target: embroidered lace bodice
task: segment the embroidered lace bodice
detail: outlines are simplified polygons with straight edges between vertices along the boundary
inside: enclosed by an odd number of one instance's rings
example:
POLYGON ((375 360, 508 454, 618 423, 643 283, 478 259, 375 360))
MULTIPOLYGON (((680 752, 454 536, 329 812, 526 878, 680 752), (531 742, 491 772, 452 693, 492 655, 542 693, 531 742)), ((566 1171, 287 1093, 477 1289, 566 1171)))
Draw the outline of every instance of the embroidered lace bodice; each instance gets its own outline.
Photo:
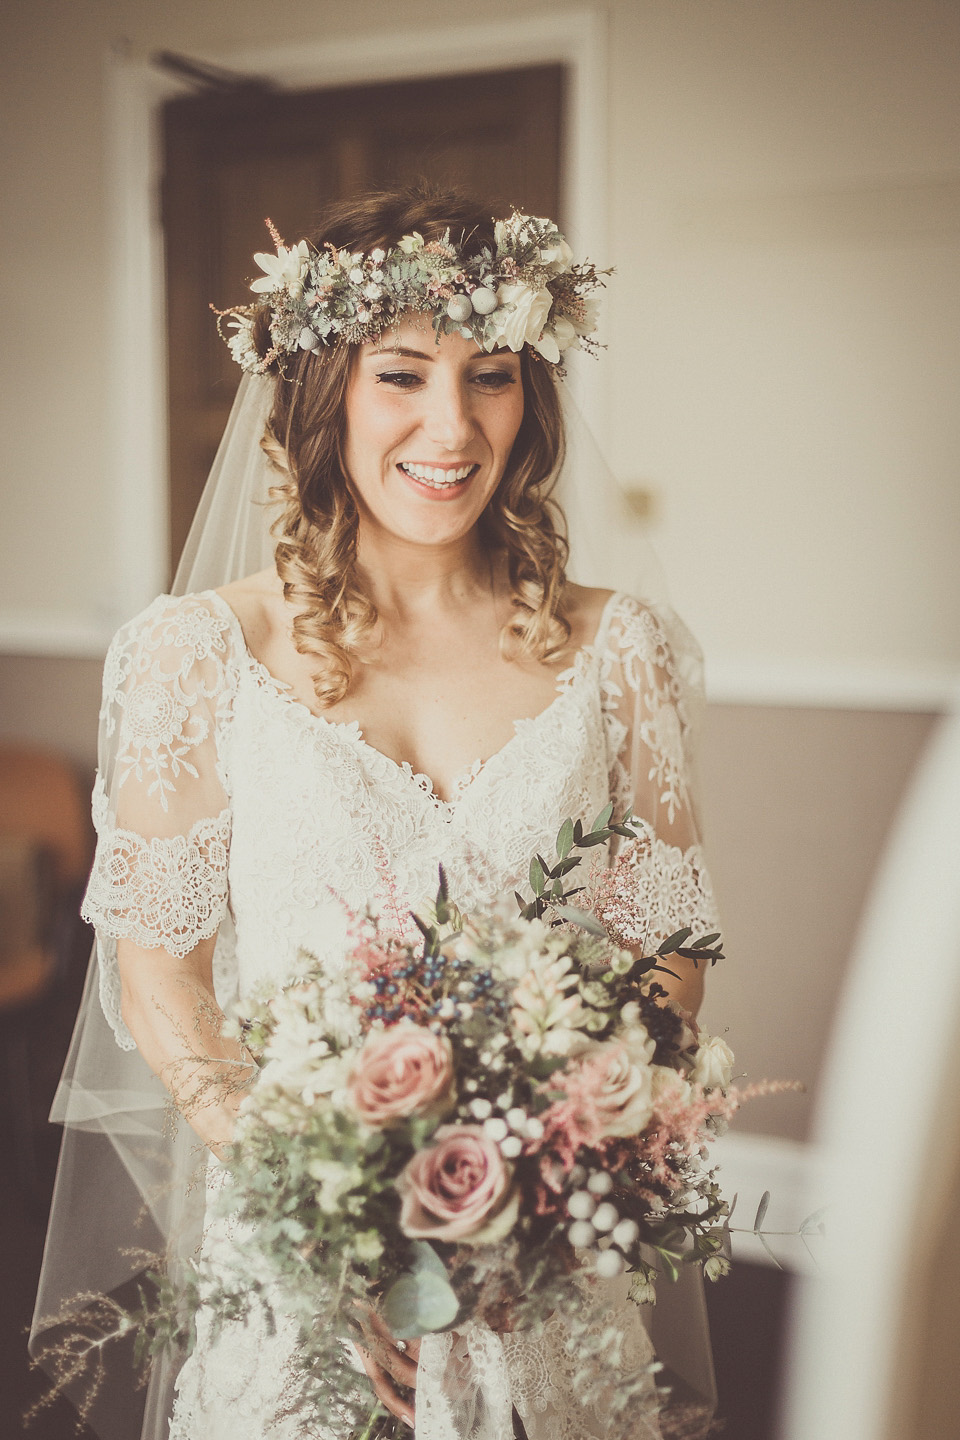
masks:
MULTIPOLYGON (((633 869, 642 912, 641 930, 648 945, 684 923, 714 929, 716 913, 698 842, 685 768, 683 693, 660 622, 651 610, 619 591, 608 600, 595 638, 558 677, 555 697, 537 717, 517 721, 510 741, 463 773, 449 800, 438 799, 429 777, 389 758, 367 743, 358 726, 315 716, 250 655, 234 612, 215 592, 161 598, 117 634, 107 657, 101 725, 103 755, 93 801, 99 847, 82 914, 97 928, 103 1008, 122 1048, 134 1046, 121 1017, 115 942, 122 937, 179 957, 215 934, 214 982, 221 1006, 289 976, 302 946, 333 968, 343 963, 348 915, 383 899, 385 873, 411 906, 434 895, 441 860, 460 908, 470 911, 524 885, 531 854, 552 853, 558 829, 568 815, 590 821, 611 798, 618 812, 632 806, 644 830, 633 869)), ((422 1350, 417 1432, 422 1440, 509 1440, 510 1403, 518 1408, 532 1440, 601 1440, 602 1417, 586 1416, 565 1380, 571 1361, 563 1354, 561 1326, 538 1341, 486 1335, 429 1337, 422 1350), (453 1430, 444 1399, 444 1375, 454 1364, 492 1367, 501 1378, 508 1429, 453 1430)), ((171 1440, 291 1440, 300 1433, 293 1418, 274 1420, 288 1336, 260 1334, 253 1324, 227 1326, 215 1344, 201 1323, 199 1345, 183 1370, 171 1440)), ((623 1364, 649 1358, 649 1344, 638 1319, 623 1364)))

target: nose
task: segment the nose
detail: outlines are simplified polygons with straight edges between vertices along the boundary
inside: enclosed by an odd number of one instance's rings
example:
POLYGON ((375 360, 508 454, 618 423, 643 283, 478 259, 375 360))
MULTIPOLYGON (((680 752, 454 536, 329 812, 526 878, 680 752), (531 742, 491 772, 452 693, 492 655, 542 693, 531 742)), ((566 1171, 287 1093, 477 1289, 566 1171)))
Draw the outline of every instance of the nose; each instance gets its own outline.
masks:
POLYGON ((462 451, 473 438, 475 427, 471 406, 471 398, 461 378, 454 374, 437 373, 434 377, 434 383, 430 387, 423 424, 425 433, 431 442, 440 448, 455 452, 462 451))

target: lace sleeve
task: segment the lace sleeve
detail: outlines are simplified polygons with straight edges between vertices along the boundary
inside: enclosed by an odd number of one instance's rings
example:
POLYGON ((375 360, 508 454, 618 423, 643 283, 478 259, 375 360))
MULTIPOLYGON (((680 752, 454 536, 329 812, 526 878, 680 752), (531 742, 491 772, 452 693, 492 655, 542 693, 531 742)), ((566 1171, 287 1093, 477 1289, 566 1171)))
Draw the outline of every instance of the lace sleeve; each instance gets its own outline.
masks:
POLYGON ((125 938, 182 958, 201 941, 216 934, 226 910, 230 812, 227 784, 220 764, 219 741, 230 712, 235 671, 229 624, 202 595, 177 599, 162 597, 117 634, 106 659, 100 723, 100 759, 92 810, 99 843, 81 914, 96 928, 100 966, 100 993, 104 1011, 122 1048, 133 1048, 133 1041, 121 1017, 116 941, 125 938))
POLYGON ((684 924, 701 933, 718 928, 716 906, 698 832, 689 757, 690 717, 687 712, 686 690, 677 669, 662 620, 651 608, 625 595, 614 608, 603 654, 602 689, 610 774, 610 795, 618 815, 632 807, 639 839, 623 844, 605 905, 605 918, 625 944, 643 943, 649 950, 684 924))

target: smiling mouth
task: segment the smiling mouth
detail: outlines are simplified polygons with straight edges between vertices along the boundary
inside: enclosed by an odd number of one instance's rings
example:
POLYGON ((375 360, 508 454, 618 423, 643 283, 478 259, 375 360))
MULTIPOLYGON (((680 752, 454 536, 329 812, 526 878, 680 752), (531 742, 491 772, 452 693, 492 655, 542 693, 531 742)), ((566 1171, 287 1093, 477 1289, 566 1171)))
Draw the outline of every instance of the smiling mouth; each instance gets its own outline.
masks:
POLYGON ((471 476, 480 467, 474 463, 449 468, 437 467, 408 462, 398 462, 398 467, 404 474, 420 483, 435 489, 446 489, 461 484, 471 476))

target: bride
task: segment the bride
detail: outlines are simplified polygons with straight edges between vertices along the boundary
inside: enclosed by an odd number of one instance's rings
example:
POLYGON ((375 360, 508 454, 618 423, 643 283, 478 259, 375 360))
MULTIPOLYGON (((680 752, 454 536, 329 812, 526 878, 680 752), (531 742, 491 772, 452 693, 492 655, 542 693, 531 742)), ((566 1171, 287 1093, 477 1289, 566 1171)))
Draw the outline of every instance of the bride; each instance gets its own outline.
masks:
MULTIPOLYGON (((231 348, 246 370, 217 476, 188 543, 202 587, 160 598, 116 635, 105 666, 101 767, 93 802, 99 844, 83 914, 98 929, 97 965, 65 1078, 62 1116, 78 1130, 109 1135, 155 1226, 167 1240, 184 1207, 154 1189, 160 1132, 146 1123, 158 1077, 205 1148, 209 1184, 252 1072, 241 1044, 222 1036, 223 1014, 258 987, 283 983, 302 947, 336 967, 347 945, 346 916, 378 902, 386 877, 411 906, 433 893, 441 860, 458 904, 469 912, 525 884, 529 855, 549 849, 563 819, 632 806, 641 826, 634 873, 644 924, 623 939, 648 946, 683 924, 714 928, 713 902, 699 847, 686 758, 689 700, 682 626, 629 593, 572 583, 561 512, 548 496, 564 453, 564 426, 556 375, 562 351, 590 338, 595 270, 577 266, 552 224, 518 216, 494 226, 480 208, 451 193, 382 193, 332 208, 313 242, 262 256, 256 304, 226 315, 231 348), (275 506, 273 562, 249 575, 236 569, 255 550, 228 544, 264 475, 266 455, 275 506), (204 558, 220 547, 218 584, 204 558), (108 1055, 101 1015, 113 1031, 108 1055)), ((143 1433, 175 1440, 285 1440, 305 1433, 282 1403, 292 1336, 233 1321, 217 1332, 201 1311, 196 1346, 166 1397, 149 1399, 143 1433)), ((587 1413, 566 1381, 561 1324, 539 1337, 499 1336, 500 1383, 508 1385, 513 1432, 484 1428, 482 1397, 461 1437, 601 1440, 603 1417, 587 1413)), ((382 1403, 426 1439, 453 1436, 444 1402, 457 1336, 397 1345, 372 1311, 358 1353, 382 1403)), ((66 1148, 44 1282, 69 1295, 65 1273, 51 1279, 68 1186, 78 1180, 66 1148)), ((692 1018, 702 998, 702 974, 682 960, 670 999, 692 1018)), ((638 1318, 623 1363, 648 1364, 651 1346, 638 1318)), ((693 1327, 673 1339, 679 1352, 702 1344, 693 1327)), ((638 1422, 637 1435, 660 1434, 654 1420, 638 1422)))

